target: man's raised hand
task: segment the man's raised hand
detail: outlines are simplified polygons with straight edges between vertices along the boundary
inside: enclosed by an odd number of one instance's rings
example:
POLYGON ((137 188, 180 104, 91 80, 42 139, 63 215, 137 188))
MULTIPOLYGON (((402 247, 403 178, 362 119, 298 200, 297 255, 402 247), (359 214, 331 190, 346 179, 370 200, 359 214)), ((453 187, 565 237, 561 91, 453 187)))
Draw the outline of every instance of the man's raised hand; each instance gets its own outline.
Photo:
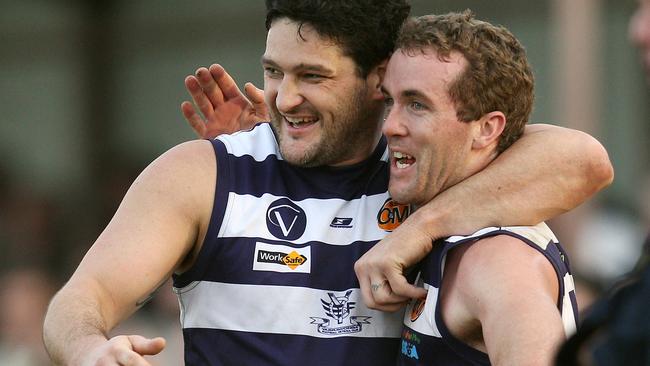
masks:
POLYGON ((181 109, 185 118, 200 138, 213 138, 221 134, 235 132, 251 128, 255 123, 268 120, 268 114, 263 95, 263 91, 257 88, 251 83, 246 83, 243 94, 233 79, 221 65, 213 64, 208 68, 202 67, 197 70, 195 75, 187 76, 185 80, 186 88, 192 98, 194 105, 188 101, 184 101, 181 105, 181 109), (195 104, 199 112, 195 108, 195 104))

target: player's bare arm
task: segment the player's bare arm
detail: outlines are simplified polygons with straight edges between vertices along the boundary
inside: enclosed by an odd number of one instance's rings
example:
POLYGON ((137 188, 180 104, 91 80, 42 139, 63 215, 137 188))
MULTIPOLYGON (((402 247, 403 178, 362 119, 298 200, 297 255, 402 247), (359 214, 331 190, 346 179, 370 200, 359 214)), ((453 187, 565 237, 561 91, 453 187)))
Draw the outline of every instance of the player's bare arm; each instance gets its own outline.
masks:
POLYGON ((44 326, 44 339, 48 352, 56 363, 68 365, 121 364, 147 364, 141 355, 157 353, 164 347, 164 339, 149 340, 136 336, 119 336, 107 341, 107 334, 118 324, 138 309, 149 295, 175 271, 182 271, 190 265, 194 253, 199 249, 208 225, 215 189, 216 165, 214 153, 210 143, 205 141, 193 141, 175 147, 151 163, 133 183, 112 220, 90 249, 69 281, 54 298, 48 310, 44 326))
POLYGON ((447 258, 441 293, 443 320, 452 334, 458 339, 474 348, 487 353, 493 365, 552 365, 556 348, 565 337, 561 316, 557 305, 560 294, 557 276, 550 262, 539 252, 512 236, 495 236, 451 250, 447 258))
POLYGON ((504 152, 485 169, 443 192, 417 211, 399 227, 365 254, 355 265, 365 302, 371 308, 393 311, 402 306, 409 297, 415 298, 423 296, 423 291, 408 283, 403 275, 404 271, 422 259, 431 249, 433 240, 450 235, 467 234, 486 226, 533 225, 574 208, 611 183, 613 178, 613 170, 606 151, 596 139, 579 131, 548 125, 533 125, 527 127, 525 135, 504 152), (387 283, 379 291, 371 291, 372 284, 387 283))

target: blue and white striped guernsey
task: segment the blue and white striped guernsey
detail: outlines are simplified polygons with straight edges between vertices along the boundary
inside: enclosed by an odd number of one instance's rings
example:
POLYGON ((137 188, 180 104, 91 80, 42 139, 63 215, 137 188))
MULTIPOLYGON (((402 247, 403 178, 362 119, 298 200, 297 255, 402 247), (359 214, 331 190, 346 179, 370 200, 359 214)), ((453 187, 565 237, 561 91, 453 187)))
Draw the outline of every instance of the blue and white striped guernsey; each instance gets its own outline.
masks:
POLYGON ((248 131, 220 137, 212 141, 217 158, 217 185, 212 216, 206 237, 195 265, 187 272, 174 278, 174 287, 179 299, 187 365, 395 365, 403 313, 386 313, 368 309, 363 303, 352 264, 387 233, 380 227, 387 220, 403 219, 399 210, 386 214, 388 171, 386 142, 384 138, 367 161, 348 167, 297 168, 283 161, 269 123, 263 123, 248 131))
POLYGON ((555 270, 559 286, 558 309, 561 313, 564 329, 567 336, 576 332, 577 308, 574 284, 566 255, 552 232, 545 223, 534 226, 510 227, 490 227, 482 229, 469 236, 454 236, 436 242, 431 253, 421 263, 421 270, 417 283, 428 290, 426 301, 418 300, 411 301, 405 312, 399 365, 490 365, 488 355, 473 348, 454 337, 449 331, 443 321, 440 309, 437 305, 440 298, 439 290, 442 279, 446 255, 454 247, 488 237, 498 235, 508 235, 513 236, 542 253, 550 262, 555 270))

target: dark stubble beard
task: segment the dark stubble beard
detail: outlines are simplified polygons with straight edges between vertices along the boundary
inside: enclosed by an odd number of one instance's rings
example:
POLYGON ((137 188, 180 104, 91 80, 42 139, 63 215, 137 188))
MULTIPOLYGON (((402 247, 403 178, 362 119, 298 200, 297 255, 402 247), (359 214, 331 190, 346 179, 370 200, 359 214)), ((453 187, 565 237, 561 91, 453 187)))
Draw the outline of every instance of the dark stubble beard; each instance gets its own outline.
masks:
POLYGON ((298 158, 289 160, 284 152, 286 142, 278 131, 284 120, 275 107, 270 109, 272 128, 284 159, 290 164, 302 167, 312 167, 333 165, 349 159, 355 155, 361 150, 366 151, 372 151, 376 142, 376 135, 382 112, 381 106, 363 97, 367 94, 366 88, 358 87, 350 98, 342 99, 340 106, 333 114, 333 123, 327 126, 323 126, 320 140, 312 146, 308 147, 298 158))

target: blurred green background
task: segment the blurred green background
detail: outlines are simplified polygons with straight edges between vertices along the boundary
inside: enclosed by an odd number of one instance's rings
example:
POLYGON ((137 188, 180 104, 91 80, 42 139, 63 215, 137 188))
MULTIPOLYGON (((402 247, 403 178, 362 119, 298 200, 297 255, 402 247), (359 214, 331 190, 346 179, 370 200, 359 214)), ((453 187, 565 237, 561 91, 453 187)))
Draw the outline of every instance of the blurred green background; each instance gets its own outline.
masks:
MULTIPOLYGON (((18 277, 33 282, 25 273, 37 273, 46 284, 42 298, 23 300, 44 303, 54 289, 60 287, 113 214, 122 196, 139 171, 165 150, 195 136, 180 114, 179 104, 187 98, 182 79, 201 66, 219 62, 242 84, 248 80, 262 86, 262 72, 259 62, 265 40, 263 1, 173 0, 108 1, 38 0, 11 1, 0 0, 0 192, 0 273, 5 281, 18 277)), ((580 129, 598 138, 607 149, 616 171, 615 183, 588 205, 551 223, 576 260, 579 274, 589 290, 596 293, 632 266, 650 219, 649 143, 650 139, 650 94, 635 50, 627 38, 627 24, 636 0, 557 0, 535 1, 505 0, 413 0, 413 15, 472 9, 479 18, 508 27, 526 46, 536 77, 536 103, 532 120, 580 129)), ((10 349, 20 342, 8 319, 0 320, 0 338, 10 349)), ((15 319, 20 316, 5 310, 14 305, 4 304, 4 317, 15 319)), ((20 363, 4 363, 0 344, 0 365, 20 363)))

